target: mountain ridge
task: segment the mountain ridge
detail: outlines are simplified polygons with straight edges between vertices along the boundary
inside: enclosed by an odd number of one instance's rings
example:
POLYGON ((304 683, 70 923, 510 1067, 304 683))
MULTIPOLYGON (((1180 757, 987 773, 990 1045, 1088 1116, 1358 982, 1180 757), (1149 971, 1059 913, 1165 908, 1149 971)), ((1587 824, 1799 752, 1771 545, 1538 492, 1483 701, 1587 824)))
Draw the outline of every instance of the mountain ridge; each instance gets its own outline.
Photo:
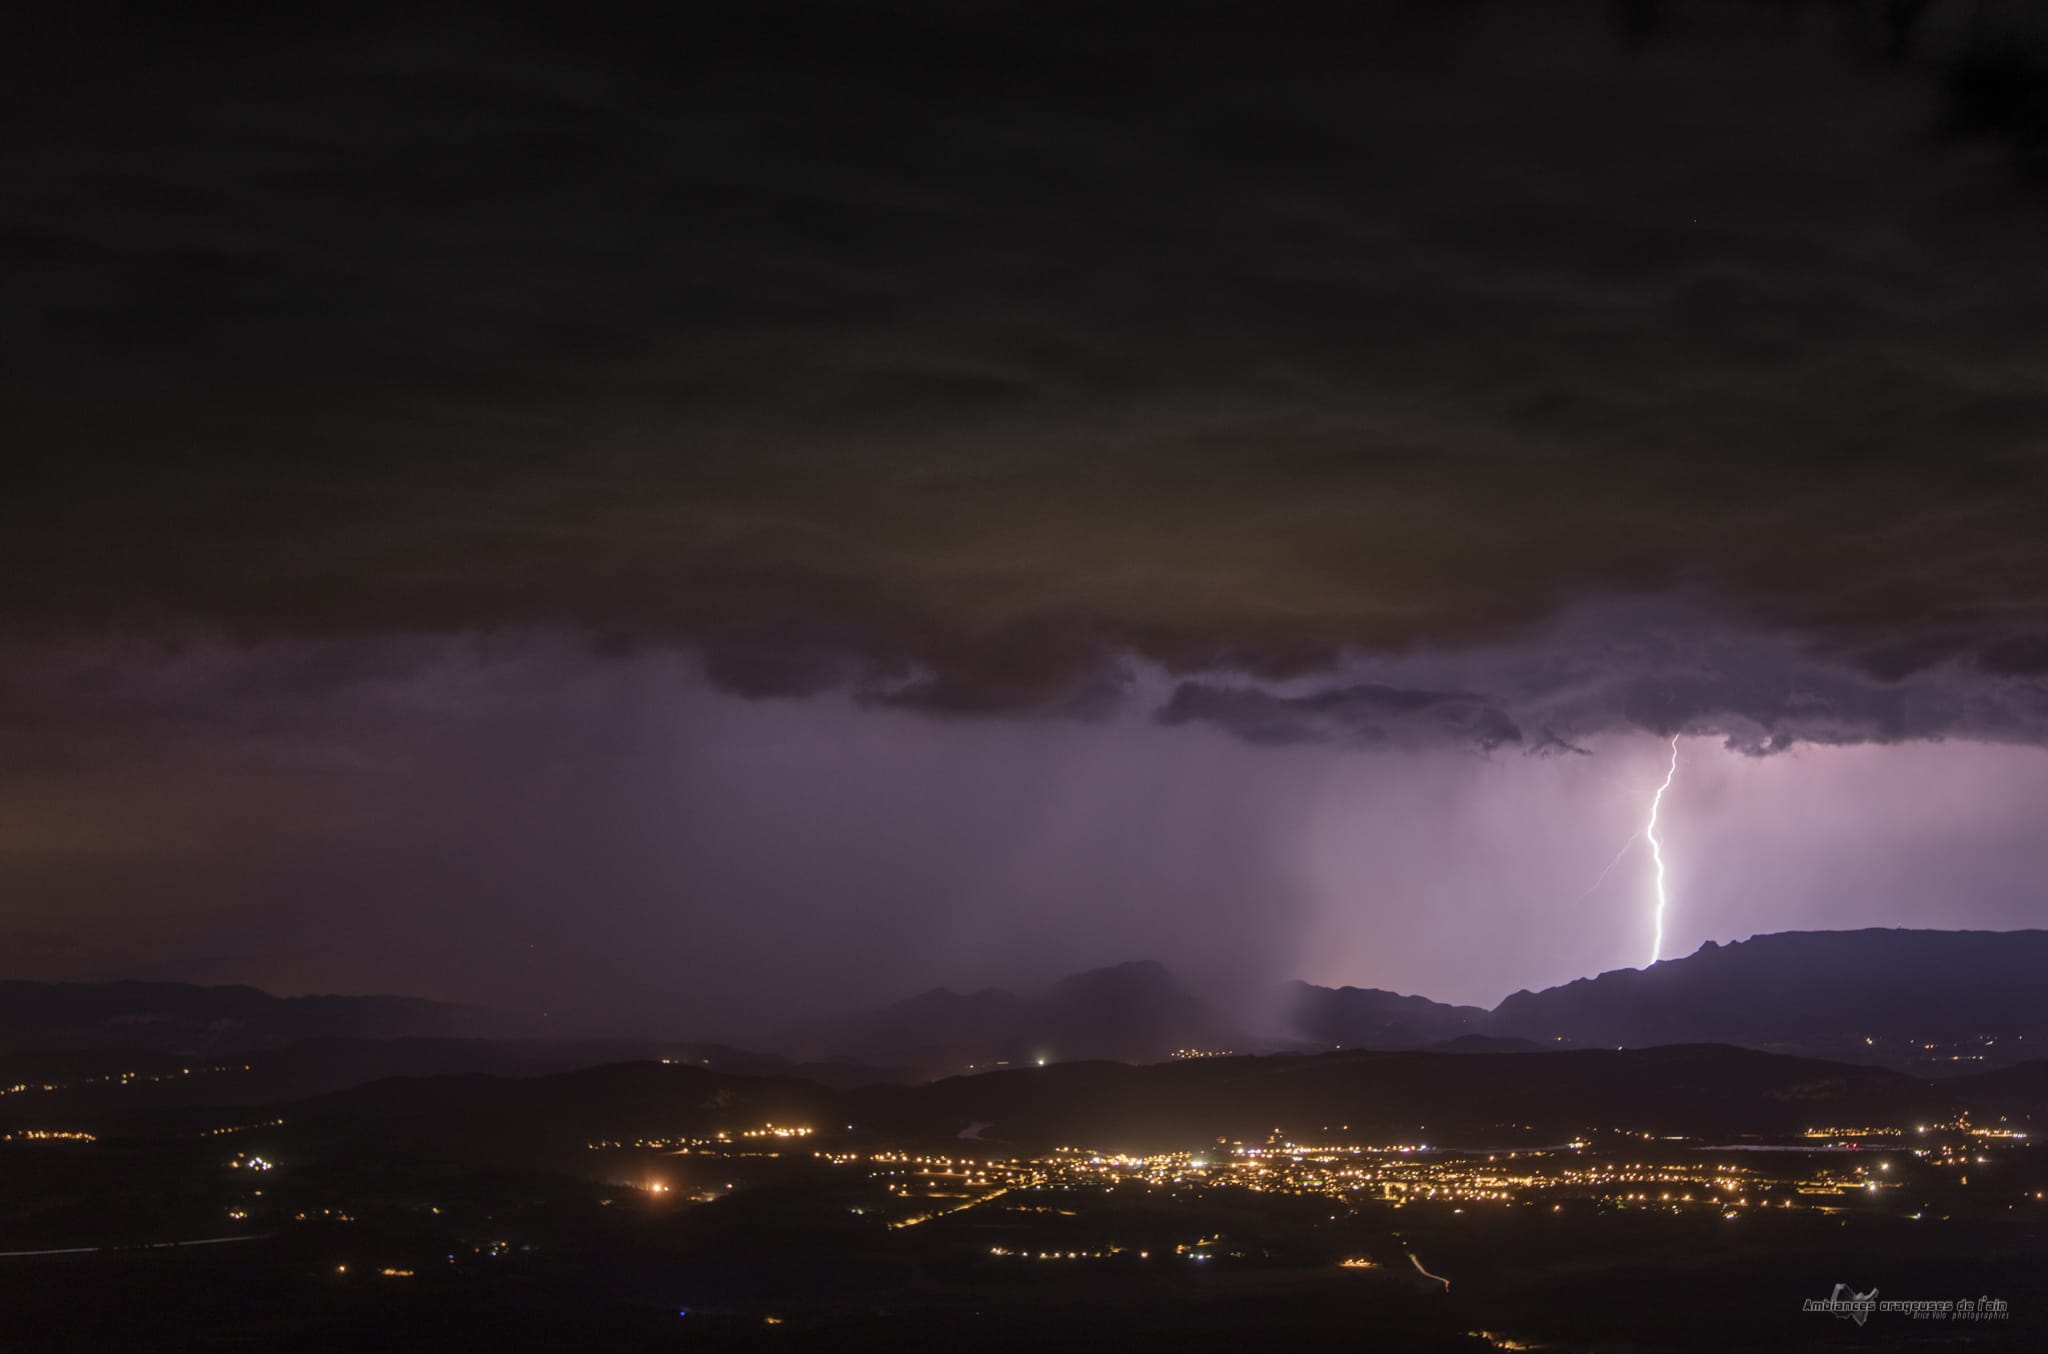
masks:
POLYGON ((281 997, 247 984, 205 985, 131 979, 100 983, 45 983, 0 979, 0 1054, 113 1047, 204 1055, 278 1046, 318 1037, 471 1037, 501 1031, 504 1019, 482 1008, 409 996, 315 994, 281 997))
MULTIPOLYGON (((720 1061, 865 1069, 878 1080, 927 1079, 1009 1065, 1098 1059, 1139 1063, 1210 1054, 1344 1049, 1481 1051, 1505 1047, 1636 1047, 1707 1042, 1948 1074, 2009 1065, 2048 1049, 2048 930, 1861 929, 1764 933, 1724 944, 1708 941, 1688 955, 1510 994, 1491 1010, 1367 987, 1285 983, 1264 1022, 1216 1009, 1155 960, 1133 961, 1074 973, 1033 992, 935 987, 878 1008, 784 1028, 763 1043, 764 1052, 719 1048, 720 1061)), ((401 996, 275 996, 250 986, 140 982, 46 984, 0 980, 0 1056, 118 1049, 195 1056, 287 1047, 313 1040, 532 1038, 500 1015, 472 1007, 401 996)), ((479 1055, 465 1051, 456 1065, 475 1065, 479 1055)))

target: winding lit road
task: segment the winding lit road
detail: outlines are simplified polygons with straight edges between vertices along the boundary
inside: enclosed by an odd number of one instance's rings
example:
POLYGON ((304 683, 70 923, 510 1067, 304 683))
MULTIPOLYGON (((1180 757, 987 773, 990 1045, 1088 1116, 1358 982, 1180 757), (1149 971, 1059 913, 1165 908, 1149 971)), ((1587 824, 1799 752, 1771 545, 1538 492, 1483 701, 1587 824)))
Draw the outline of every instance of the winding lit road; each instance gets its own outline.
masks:
POLYGON ((173 1249, 251 1241, 265 1239, 273 1234, 249 1234, 188 1240, 116 1245, 85 1246, 31 1250, 0 1251, 0 1258, 15 1258, 173 1249))

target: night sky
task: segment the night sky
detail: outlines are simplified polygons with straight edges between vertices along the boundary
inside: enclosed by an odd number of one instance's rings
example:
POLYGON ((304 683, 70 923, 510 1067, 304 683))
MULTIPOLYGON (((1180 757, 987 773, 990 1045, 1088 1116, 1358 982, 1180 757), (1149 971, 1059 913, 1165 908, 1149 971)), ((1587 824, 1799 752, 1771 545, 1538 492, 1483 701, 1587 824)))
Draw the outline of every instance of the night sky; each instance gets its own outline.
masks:
POLYGON ((1038 983, 1089 965, 1151 957, 1218 991, 1298 976, 1476 1002, 1647 960, 1651 859, 1635 832, 1682 736, 1663 816, 1671 902, 1664 954, 1783 928, 2048 925, 2048 29, 2023 3, 1805 3, 793 4, 58 8, 6 22, 23 75, 0 88, 9 167, 0 201, 0 397, 14 466, 0 500, 0 948, 6 977, 242 980, 280 991, 409 991, 617 1027, 732 1034, 931 987, 1038 983))

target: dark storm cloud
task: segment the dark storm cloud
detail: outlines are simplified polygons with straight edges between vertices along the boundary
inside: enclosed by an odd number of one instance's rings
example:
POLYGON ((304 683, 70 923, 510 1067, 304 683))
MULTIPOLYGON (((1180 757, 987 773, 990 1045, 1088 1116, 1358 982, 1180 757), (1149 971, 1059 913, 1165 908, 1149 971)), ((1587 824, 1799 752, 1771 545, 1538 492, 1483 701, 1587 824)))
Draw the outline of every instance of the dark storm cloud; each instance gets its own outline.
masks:
POLYGON ((1367 683, 1290 698, 1251 688, 1233 689, 1184 681, 1157 714, 1159 721, 1168 725, 1200 722, 1218 726, 1256 743, 1355 742, 1371 745, 1405 741, 1471 743, 1484 750, 1524 741, 1521 731, 1500 711, 1472 693, 1404 690, 1367 683))
POLYGON ((1763 756, 1801 745, 1887 744, 1948 737, 2007 743, 2048 742, 2048 689, 2038 679, 1947 661, 1895 676, 1874 676, 1855 663, 1822 655, 1789 636, 1763 636, 1707 609, 1662 598, 1647 602, 1606 601, 1575 606, 1556 622, 1507 643, 1393 655, 1348 655, 1334 681, 1295 681, 1280 695, 1227 678, 1182 682, 1157 710, 1160 723, 1211 725, 1259 744, 1313 741, 1418 747, 1451 746, 1487 752, 1514 747, 1533 755, 1583 751, 1587 741, 1611 734, 1715 735, 1734 751, 1763 756))
POLYGON ((18 43, 33 70, 4 93, 14 175, 1 220, 9 422, 30 463, 0 504, 0 605, 21 630, 135 624, 276 639, 577 627, 611 648, 686 643, 725 689, 760 699, 851 691, 864 703, 952 715, 1103 712, 1146 697, 1132 673, 1157 668, 1189 683, 1141 708, 1254 737, 1554 747, 1612 727, 1719 733, 1741 746, 1946 735, 2040 738, 2038 683, 2048 665, 2046 213, 1988 144, 2024 145, 2023 111, 1967 38, 1967 6, 1932 4, 1909 32, 1844 30, 1823 7, 1709 3, 1615 7, 1590 3, 1253 7, 823 6, 372 7, 217 18, 67 9, 18 43), (1574 601, 1680 590, 1713 597, 1725 670, 1706 676, 1621 644, 1583 655, 1563 687, 1531 673, 1574 601), (1460 650, 1473 656, 1457 681, 1374 679, 1357 665, 1460 650))

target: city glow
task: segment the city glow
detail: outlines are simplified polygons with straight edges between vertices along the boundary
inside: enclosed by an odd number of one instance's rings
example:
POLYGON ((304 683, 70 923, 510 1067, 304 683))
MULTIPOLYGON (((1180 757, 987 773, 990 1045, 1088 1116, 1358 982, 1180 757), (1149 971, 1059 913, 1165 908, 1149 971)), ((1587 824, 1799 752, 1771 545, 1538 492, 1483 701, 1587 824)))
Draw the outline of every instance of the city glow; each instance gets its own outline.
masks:
POLYGON ((96 1141, 96 1135, 86 1131, 27 1129, 0 1135, 0 1141, 46 1141, 91 1142, 96 1141))

